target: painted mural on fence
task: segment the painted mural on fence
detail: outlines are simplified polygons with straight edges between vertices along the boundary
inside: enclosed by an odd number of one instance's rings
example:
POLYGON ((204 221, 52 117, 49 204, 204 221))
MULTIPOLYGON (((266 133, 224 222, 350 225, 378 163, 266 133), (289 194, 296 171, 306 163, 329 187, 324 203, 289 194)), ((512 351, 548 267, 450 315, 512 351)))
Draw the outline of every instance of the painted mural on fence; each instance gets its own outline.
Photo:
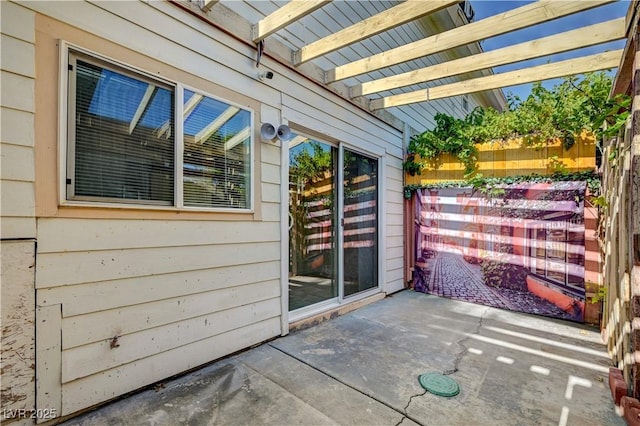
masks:
POLYGON ((582 322, 584 317, 585 297, 584 266, 585 252, 584 198, 586 186, 585 182, 553 182, 549 183, 523 183, 499 186, 486 194, 472 188, 451 188, 423 189, 416 191, 416 219, 415 223, 416 261, 414 276, 414 290, 495 307, 582 322))

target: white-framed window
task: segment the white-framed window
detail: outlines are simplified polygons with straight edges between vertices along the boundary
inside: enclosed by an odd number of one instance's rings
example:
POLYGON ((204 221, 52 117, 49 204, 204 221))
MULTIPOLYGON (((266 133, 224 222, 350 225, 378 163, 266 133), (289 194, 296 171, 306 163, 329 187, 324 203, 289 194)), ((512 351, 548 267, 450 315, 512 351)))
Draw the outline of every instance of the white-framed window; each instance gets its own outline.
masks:
POLYGON ((531 272, 552 281, 571 286, 583 286, 584 280, 584 222, 569 221, 552 221, 537 223, 528 229, 530 265, 531 272))
POLYGON ((248 211, 252 209, 253 111, 177 82, 166 80, 103 57, 66 45, 63 52, 67 75, 64 100, 66 104, 66 132, 61 133, 65 165, 63 201, 72 204, 99 204, 150 206, 163 206, 167 208, 248 211))

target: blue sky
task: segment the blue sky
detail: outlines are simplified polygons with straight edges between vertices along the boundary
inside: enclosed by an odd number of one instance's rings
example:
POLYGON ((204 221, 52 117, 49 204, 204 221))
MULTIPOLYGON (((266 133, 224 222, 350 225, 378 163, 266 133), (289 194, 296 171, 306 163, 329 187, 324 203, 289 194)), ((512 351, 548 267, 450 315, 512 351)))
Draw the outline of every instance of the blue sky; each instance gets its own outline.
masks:
MULTIPOLYGON (((629 0, 620 0, 620 1, 556 20, 485 40, 481 43, 485 51, 492 50, 509 45, 515 44, 566 31, 598 23, 625 16, 629 5, 629 0)), ((549 61, 554 62, 601 52, 608 50, 624 49, 625 41, 621 40, 578 50, 499 67, 495 67, 494 72, 499 73, 544 64, 549 61)), ((526 5, 534 1, 493 0, 471 0, 471 4, 475 12, 475 21, 512 9, 526 5)), ((506 96, 510 92, 524 99, 529 95, 532 84, 521 85, 502 88, 506 96)), ((544 82, 543 86, 551 88, 561 80, 557 79, 544 82)), ((610 72, 615 75, 615 69, 610 72)))

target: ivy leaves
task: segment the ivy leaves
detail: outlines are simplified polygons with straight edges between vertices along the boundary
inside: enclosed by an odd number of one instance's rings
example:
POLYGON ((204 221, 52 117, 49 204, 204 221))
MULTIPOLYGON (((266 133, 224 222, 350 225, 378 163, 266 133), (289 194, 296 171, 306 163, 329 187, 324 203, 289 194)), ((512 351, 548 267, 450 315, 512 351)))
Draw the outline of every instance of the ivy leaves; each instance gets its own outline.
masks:
POLYGON ((503 195, 504 191, 503 186, 521 183, 546 183, 562 181, 582 181, 586 182, 590 197, 599 197, 601 193, 601 185, 600 176, 593 170, 564 173, 557 172, 550 175, 546 175, 534 174, 502 177, 485 177, 481 173, 477 173, 467 178, 467 181, 453 181, 423 184, 411 184, 405 186, 405 198, 409 199, 414 190, 426 188, 444 188, 471 187, 486 195, 495 197, 503 195))
MULTIPOLYGON (((483 140, 476 132, 481 128, 478 126, 482 121, 483 110, 477 109, 463 120, 441 113, 437 113, 434 118, 436 122, 436 127, 431 131, 427 131, 411 138, 408 149, 411 154, 419 154, 422 158, 435 160, 441 153, 449 153, 457 157, 465 166, 467 172, 473 170, 477 157, 477 150, 474 144, 483 140)), ((405 164, 405 170, 410 171, 419 171, 419 169, 412 169, 405 164)))
POLYGON ((584 131, 592 132, 599 141, 603 136, 613 135, 624 125, 629 114, 630 97, 624 95, 608 98, 613 79, 604 72, 587 73, 580 78, 574 76, 566 77, 550 90, 544 87, 539 82, 534 84, 530 95, 524 101, 513 95, 508 96, 509 109, 501 113, 492 108, 477 108, 463 120, 439 113, 434 117, 436 124, 434 128, 412 138, 408 148, 409 156, 404 165, 406 171, 412 174, 419 174, 424 164, 416 163, 414 154, 418 154, 428 162, 435 162, 438 156, 443 153, 455 155, 464 166, 466 174, 470 175, 475 172, 477 159, 476 143, 517 138, 521 137, 525 146, 542 147, 550 141, 561 139, 566 150, 570 149, 574 142, 575 136, 584 131))

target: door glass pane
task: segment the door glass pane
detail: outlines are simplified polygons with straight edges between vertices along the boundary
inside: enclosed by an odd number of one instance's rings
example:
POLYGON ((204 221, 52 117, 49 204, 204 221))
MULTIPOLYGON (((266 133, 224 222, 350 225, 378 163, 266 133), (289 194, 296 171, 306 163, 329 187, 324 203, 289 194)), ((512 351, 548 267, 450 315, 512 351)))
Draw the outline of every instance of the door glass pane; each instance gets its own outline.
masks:
POLYGON ((337 149, 327 144, 294 134, 289 143, 289 276, 289 309, 294 310, 338 296, 336 265, 337 254, 335 241, 336 237, 336 189, 335 191, 337 149))
POLYGON ((343 188, 344 194, 343 213, 344 217, 343 242, 344 295, 348 296, 378 286, 378 160, 361 155, 345 149, 343 171, 344 175, 343 188))

